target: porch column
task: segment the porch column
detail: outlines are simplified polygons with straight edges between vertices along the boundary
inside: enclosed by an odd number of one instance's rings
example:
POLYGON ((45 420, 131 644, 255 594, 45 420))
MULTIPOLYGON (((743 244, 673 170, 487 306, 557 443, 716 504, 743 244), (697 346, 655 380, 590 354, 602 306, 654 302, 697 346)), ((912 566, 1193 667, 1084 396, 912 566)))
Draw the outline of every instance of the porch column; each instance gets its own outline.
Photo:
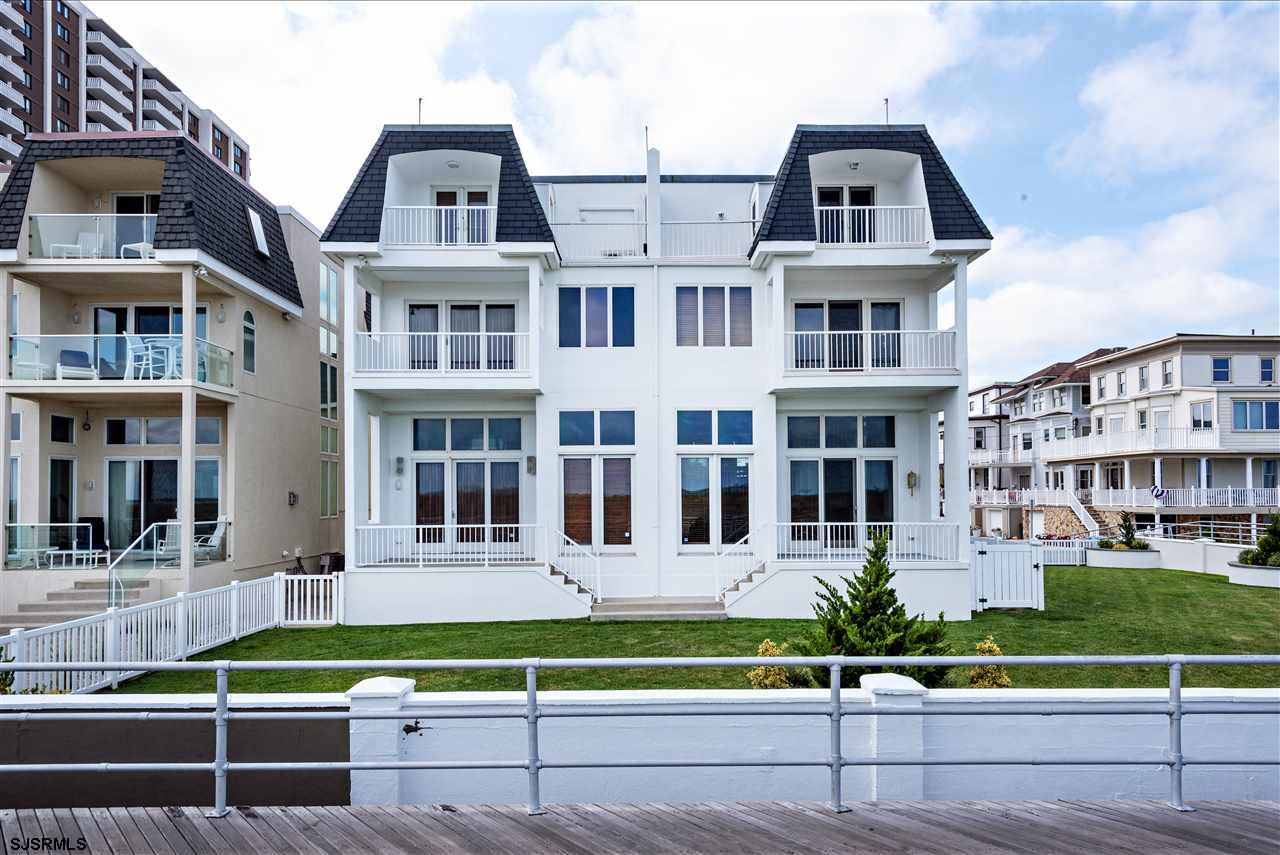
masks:
POLYGON ((8 555, 9 522, 8 515, 9 502, 13 499, 9 494, 10 471, 9 467, 11 450, 10 444, 11 436, 10 425, 12 409, 12 398, 0 386, 0 449, 0 514, 4 515, 3 523, 0 527, 0 566, 8 555))
MULTIPOLYGON (((1124 490, 1131 493, 1132 489, 1131 462, 1128 458, 1123 461, 1123 486, 1124 490)), ((1128 500, 1133 501, 1134 496, 1130 495, 1128 500)))
POLYGON ((183 369, 181 377, 185 380, 191 380, 197 376, 196 367, 196 282, 194 270, 188 266, 182 270, 182 312, 183 322, 181 348, 183 369))
MULTIPOLYGON (((1254 458, 1250 457, 1245 457, 1245 487, 1248 491, 1253 489, 1253 470, 1254 458)), ((1248 504, 1256 504, 1250 495, 1248 504)))
POLYGON ((225 553, 228 559, 232 559, 235 542, 237 517, 236 512, 236 482, 238 445, 237 440, 237 404, 230 403, 226 405, 225 444, 225 458, 222 475, 222 515, 231 523, 226 527, 225 542, 225 553))
POLYGON ((957 258, 953 274, 955 350, 960 375, 956 386, 945 399, 945 407, 944 460, 946 490, 944 508, 944 520, 960 526, 958 550, 959 560, 967 564, 969 559, 969 535, 971 520, 967 495, 951 487, 961 482, 968 467, 968 360, 967 337, 968 324, 967 285, 967 256, 962 255, 957 258))
POLYGON ((987 474, 988 486, 992 489, 999 489, 998 469, 995 467, 988 467, 987 474))
POLYGON ((534 260, 529 263, 528 286, 528 318, 526 343, 527 351, 526 359, 530 374, 536 381, 539 377, 540 355, 541 307, 540 302, 541 292, 541 262, 534 260))
POLYGON ((342 548, 347 557, 348 566, 355 567, 356 547, 355 527, 359 514, 357 510, 357 479, 354 474, 359 463, 356 451, 356 438, 355 393, 353 389, 354 356, 357 349, 356 320, 362 313, 362 306, 358 306, 357 259, 345 257, 343 264, 341 324, 342 323, 342 349, 341 370, 343 375, 342 390, 342 420, 340 434, 342 442, 343 538, 342 548))
MULTIPOLYGON (((13 294, 13 276, 7 269, 0 269, 0 327, 7 343, 10 333, 10 324, 15 321, 10 316, 10 311, 13 294)), ((0 378, 7 381, 10 375, 10 347, 0 347, 0 378)))
POLYGON ((1153 483, 1158 487, 1163 487, 1163 458, 1159 457, 1153 458, 1153 483))
MULTIPOLYGON (((195 434, 196 394, 194 388, 187 386, 181 390, 182 402, 180 448, 178 471, 178 517, 180 525, 180 566, 184 582, 184 590, 199 590, 192 587, 192 573, 194 561, 193 542, 194 538, 195 434)), ((188 341, 187 328, 184 320, 184 342, 188 341)), ((172 532, 163 532, 164 537, 172 536, 172 532)))
POLYGON ((1199 460, 1199 485, 1202 490, 1208 487, 1208 457, 1201 457, 1199 460))

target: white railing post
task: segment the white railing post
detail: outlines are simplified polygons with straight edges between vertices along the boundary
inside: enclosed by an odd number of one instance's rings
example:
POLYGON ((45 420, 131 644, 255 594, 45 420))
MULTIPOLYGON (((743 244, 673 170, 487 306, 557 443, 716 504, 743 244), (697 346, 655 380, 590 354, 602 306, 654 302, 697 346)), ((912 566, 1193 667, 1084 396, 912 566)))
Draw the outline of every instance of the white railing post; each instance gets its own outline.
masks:
POLYGON ((188 605, 185 592, 178 592, 175 597, 174 616, 174 643, 175 657, 179 660, 186 660, 189 650, 188 633, 188 605))
MULTIPOLYGON (((11 636, 13 640, 11 647, 12 651, 11 659, 14 664, 26 663, 29 659, 27 638, 26 640, 24 628, 16 628, 11 631, 11 636)), ((19 670, 12 671, 13 676, 11 686, 12 693, 16 695, 25 693, 30 683, 30 672, 19 670)))
POLYGON ((241 626, 240 604, 239 583, 237 579, 230 582, 230 635, 232 639, 239 640, 241 636, 240 626, 241 626))
MULTIPOLYGON (((106 620, 104 626, 104 648, 103 655, 104 661, 119 661, 121 648, 120 625, 117 609, 109 605, 106 610, 106 620)), ((120 680, 120 672, 114 670, 110 675, 112 689, 118 688, 120 680)))
POLYGON ((335 623, 339 625, 345 624, 345 574, 341 572, 333 574, 334 584, 334 613, 335 623))
POLYGON ((274 627, 283 627, 286 622, 286 613, 285 574, 279 571, 273 574, 274 582, 274 598, 275 608, 274 627))

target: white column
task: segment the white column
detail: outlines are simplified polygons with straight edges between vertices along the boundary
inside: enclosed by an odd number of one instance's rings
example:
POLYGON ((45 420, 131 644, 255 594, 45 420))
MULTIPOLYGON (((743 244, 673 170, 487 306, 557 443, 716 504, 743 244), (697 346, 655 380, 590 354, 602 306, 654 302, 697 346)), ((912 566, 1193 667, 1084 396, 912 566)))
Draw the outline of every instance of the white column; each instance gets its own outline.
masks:
POLYGON ((1128 458, 1123 461, 1123 488, 1127 491, 1131 491, 1132 487, 1131 468, 1131 462, 1128 458))
POLYGON ((647 150, 646 171, 646 203, 645 216, 646 220, 645 237, 648 249, 648 256, 652 259, 660 258, 662 253, 661 238, 661 216, 660 151, 654 147, 647 150))
POLYGON ((0 565, 8 554, 9 523, 8 514, 9 501, 13 498, 9 495, 11 439, 10 426, 12 407, 12 398, 0 386, 0 515, 4 515, 0 525, 0 565))
POLYGON ((1096 461, 1093 465, 1093 488, 1095 491, 1102 488, 1101 471, 1101 463, 1096 461))
POLYGON ((531 376, 534 380, 536 385, 540 385, 540 352, 542 324, 541 319, 541 262, 534 260, 529 264, 528 301, 528 315, 527 358, 531 376))
POLYGON ((343 268, 341 321, 343 329, 341 369, 343 373, 342 394, 343 415, 341 428, 343 480, 343 550, 347 556, 348 566, 353 566, 356 553, 355 525, 360 515, 357 511, 357 479, 354 474, 362 463, 356 449, 355 393, 352 384, 354 357, 357 348, 356 333, 356 320, 359 315, 356 258, 344 258, 343 268))
POLYGON ((182 314, 183 322, 181 348, 183 370, 182 375, 183 379, 190 380, 196 377, 195 339, 196 323, 196 282, 194 270, 188 267, 182 270, 182 314))
MULTIPOLYGON (((353 720, 349 724, 349 749, 351 762, 401 761, 402 721, 390 719, 353 720)), ((345 693, 352 713, 375 711, 382 712, 399 711, 410 698, 415 687, 415 681, 411 679, 382 676, 363 680, 345 693)), ((350 796, 352 805, 395 805, 401 803, 401 771, 393 770, 355 771, 350 772, 350 796)))
MULTIPOLYGON (((181 417, 180 454, 178 469, 178 514, 180 533, 180 565, 184 582, 184 590, 193 590, 192 574, 194 563, 193 544, 194 540, 195 432, 196 394, 194 387, 186 386, 181 391, 181 417)), ((161 532, 162 537, 173 537, 173 531, 161 532)))
POLYGON ((995 467, 988 467, 987 473, 988 485, 990 489, 999 489, 998 469, 995 467))
MULTIPOLYGON (((1253 485, 1253 472, 1254 458, 1250 457, 1245 457, 1245 488, 1252 491, 1253 485)), ((1252 498, 1251 496, 1248 503, 1253 504, 1252 498)))
POLYGON ((1199 485, 1202 490, 1208 487, 1208 457, 1201 457, 1199 460, 1199 485))
POLYGON ((1163 487, 1163 459, 1157 456, 1153 461, 1153 483, 1158 487, 1163 487))
MULTIPOLYGON (((13 292, 13 277, 7 269, 0 269, 0 329, 7 343, 10 333, 10 325, 12 321, 10 314, 13 292)), ((9 346, 0 347, 0 380, 7 381, 10 375, 10 351, 9 346)))
POLYGON ((964 474, 968 467, 968 426, 967 274, 967 257, 962 255, 957 260, 953 274, 954 290, 954 322, 957 362, 960 372, 957 386, 945 397, 945 424, 948 428, 944 434, 944 479, 947 486, 944 507, 944 520, 960 525, 959 557, 962 562, 968 563, 970 515, 967 494, 954 488, 964 481, 964 474))
MULTIPOLYGON (((923 716, 899 714, 872 716, 870 728, 870 756, 880 759, 917 759, 924 756, 923 716)), ((920 683, 904 675, 884 673, 862 675, 859 686, 871 695, 872 707, 898 709, 904 708, 921 709, 928 692, 920 683)), ((924 778, 926 766, 871 766, 871 800, 924 800, 924 778)))

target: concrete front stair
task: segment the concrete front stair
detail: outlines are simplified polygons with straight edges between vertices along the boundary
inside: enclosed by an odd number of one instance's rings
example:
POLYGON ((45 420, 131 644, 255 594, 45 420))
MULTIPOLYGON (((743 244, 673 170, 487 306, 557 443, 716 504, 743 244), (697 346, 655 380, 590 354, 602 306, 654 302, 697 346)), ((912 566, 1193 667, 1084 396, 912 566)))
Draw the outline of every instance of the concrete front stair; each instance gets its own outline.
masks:
POLYGON ((592 605, 590 621, 674 621, 725 620, 724 604, 715 598, 689 598, 654 597, 650 598, 611 598, 592 605))
MULTIPOLYGON (((0 614, 0 635, 6 634, 16 628, 32 629, 85 617, 104 612, 108 606, 108 582, 103 580, 76 581, 72 587, 48 592, 43 600, 19 603, 14 612, 0 614)), ((126 607, 157 599, 157 592, 153 591, 151 581, 143 579, 120 582, 124 589, 122 607, 126 607)))

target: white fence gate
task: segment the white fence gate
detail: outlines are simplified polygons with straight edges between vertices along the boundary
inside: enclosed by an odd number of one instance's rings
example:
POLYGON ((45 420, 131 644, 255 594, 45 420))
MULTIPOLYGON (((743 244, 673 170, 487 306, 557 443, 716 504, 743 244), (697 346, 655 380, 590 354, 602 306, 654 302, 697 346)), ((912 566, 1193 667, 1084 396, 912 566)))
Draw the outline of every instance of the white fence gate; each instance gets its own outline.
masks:
POLYGON ((971 546, 971 575, 973 591, 973 610, 979 612, 994 608, 1025 608, 1044 609, 1044 587, 1040 548, 1026 541, 985 542, 976 540, 971 546))

